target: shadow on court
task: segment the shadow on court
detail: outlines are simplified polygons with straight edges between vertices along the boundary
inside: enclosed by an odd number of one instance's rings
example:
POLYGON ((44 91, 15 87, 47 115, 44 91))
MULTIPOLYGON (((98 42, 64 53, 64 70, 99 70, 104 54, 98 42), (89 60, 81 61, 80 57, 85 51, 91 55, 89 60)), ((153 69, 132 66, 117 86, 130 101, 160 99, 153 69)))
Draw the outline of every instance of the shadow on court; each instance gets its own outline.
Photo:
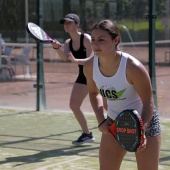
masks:
MULTIPOLYGON (((96 139, 94 143, 83 145, 78 147, 71 144, 71 142, 77 138, 81 133, 79 130, 79 126, 75 119, 73 115, 68 113, 44 112, 23 111, 19 110, 6 110, 0 109, 0 169, 6 170, 10 169, 25 170, 91 170, 99 170, 98 155, 99 145, 101 134, 96 127, 97 122, 94 116, 90 115, 87 116, 88 124, 96 139)), ((161 152, 160 165, 160 169, 166 170, 170 169, 170 151, 169 147, 170 139, 170 134, 168 133, 170 129, 169 121, 165 120, 167 121, 162 121, 162 125, 163 135, 161 152)), ((124 159, 121 170, 129 169, 128 170, 137 170, 134 153, 128 153, 124 159)))
MULTIPOLYGON (((0 164, 14 163, 16 164, 12 167, 22 166, 20 165, 36 163, 45 161, 48 157, 48 159, 52 158, 63 157, 75 155, 77 155, 81 153, 86 152, 92 151, 98 149, 98 147, 90 147, 84 146, 77 150, 75 148, 71 147, 64 148, 51 150, 46 151, 42 151, 38 153, 31 155, 19 156, 13 157, 9 157, 4 161, 0 161, 0 164), (67 152, 64 151, 67 150, 67 152)), ((82 154, 81 154, 82 156, 84 155, 82 154)), ((89 156, 90 158, 90 155, 89 156)))

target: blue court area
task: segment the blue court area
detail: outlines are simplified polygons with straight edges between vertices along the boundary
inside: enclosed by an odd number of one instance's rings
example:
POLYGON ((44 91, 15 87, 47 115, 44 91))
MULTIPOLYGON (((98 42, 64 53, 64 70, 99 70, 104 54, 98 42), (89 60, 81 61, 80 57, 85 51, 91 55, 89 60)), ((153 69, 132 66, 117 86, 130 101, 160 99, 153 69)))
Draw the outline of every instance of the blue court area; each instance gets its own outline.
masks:
MULTIPOLYGON (((88 123, 96 139, 94 143, 76 147, 71 144, 72 140, 75 140, 81 133, 79 126, 73 115, 69 113, 45 112, 38 112, 19 110, 14 110, 0 109, 0 170, 7 170, 11 169, 22 170, 99 170, 98 155, 99 145, 101 133, 97 130, 97 121, 93 115, 87 115, 88 123)), ((161 152, 160 165, 159 170, 170 170, 170 120, 161 118, 163 135, 162 140, 161 152)), ((129 152, 124 159, 121 170, 137 170, 134 154, 129 152)))

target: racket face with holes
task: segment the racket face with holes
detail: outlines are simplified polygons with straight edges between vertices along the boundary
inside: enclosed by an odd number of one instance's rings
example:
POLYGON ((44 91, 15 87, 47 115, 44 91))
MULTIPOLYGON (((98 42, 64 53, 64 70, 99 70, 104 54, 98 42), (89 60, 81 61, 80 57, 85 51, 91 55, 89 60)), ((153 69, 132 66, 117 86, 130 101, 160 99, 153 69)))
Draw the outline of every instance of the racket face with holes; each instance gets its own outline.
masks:
POLYGON ((53 42, 53 39, 52 39, 48 36, 46 32, 37 25, 33 23, 29 22, 26 27, 28 32, 29 33, 30 33, 35 40, 45 43, 49 43, 53 42))
POLYGON ((110 131, 113 135, 120 145, 122 147, 126 150, 130 152, 135 152, 139 146, 140 144, 141 137, 143 130, 143 125, 142 120, 136 110, 124 110, 117 116, 115 121, 110 127, 110 131))

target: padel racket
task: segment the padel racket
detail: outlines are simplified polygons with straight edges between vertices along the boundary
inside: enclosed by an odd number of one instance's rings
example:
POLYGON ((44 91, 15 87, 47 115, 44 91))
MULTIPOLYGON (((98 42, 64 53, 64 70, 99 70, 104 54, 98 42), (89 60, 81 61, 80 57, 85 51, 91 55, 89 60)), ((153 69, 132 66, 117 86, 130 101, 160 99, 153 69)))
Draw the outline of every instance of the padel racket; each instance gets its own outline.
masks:
POLYGON ((139 146, 143 144, 144 135, 144 131, 143 124, 142 120, 140 116, 136 110, 124 110, 117 116, 114 122, 110 127, 110 131, 113 135, 120 145, 122 147, 126 150, 130 152, 135 152, 139 146))
POLYGON ((29 22, 26 27, 27 28, 27 32, 30 33, 35 40, 46 43, 52 43, 54 40, 48 36, 46 32, 37 25, 31 22, 29 22))

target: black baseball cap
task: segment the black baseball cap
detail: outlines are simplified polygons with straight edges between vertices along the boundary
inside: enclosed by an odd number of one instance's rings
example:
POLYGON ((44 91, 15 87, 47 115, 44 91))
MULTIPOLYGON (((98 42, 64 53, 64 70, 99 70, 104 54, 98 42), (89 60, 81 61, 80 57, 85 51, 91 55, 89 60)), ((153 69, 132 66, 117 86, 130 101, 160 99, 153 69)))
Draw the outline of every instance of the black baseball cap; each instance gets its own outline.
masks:
POLYGON ((80 20, 78 15, 71 13, 72 14, 68 14, 58 22, 61 24, 65 24, 64 23, 65 20, 70 21, 75 21, 78 25, 80 22, 80 20))

